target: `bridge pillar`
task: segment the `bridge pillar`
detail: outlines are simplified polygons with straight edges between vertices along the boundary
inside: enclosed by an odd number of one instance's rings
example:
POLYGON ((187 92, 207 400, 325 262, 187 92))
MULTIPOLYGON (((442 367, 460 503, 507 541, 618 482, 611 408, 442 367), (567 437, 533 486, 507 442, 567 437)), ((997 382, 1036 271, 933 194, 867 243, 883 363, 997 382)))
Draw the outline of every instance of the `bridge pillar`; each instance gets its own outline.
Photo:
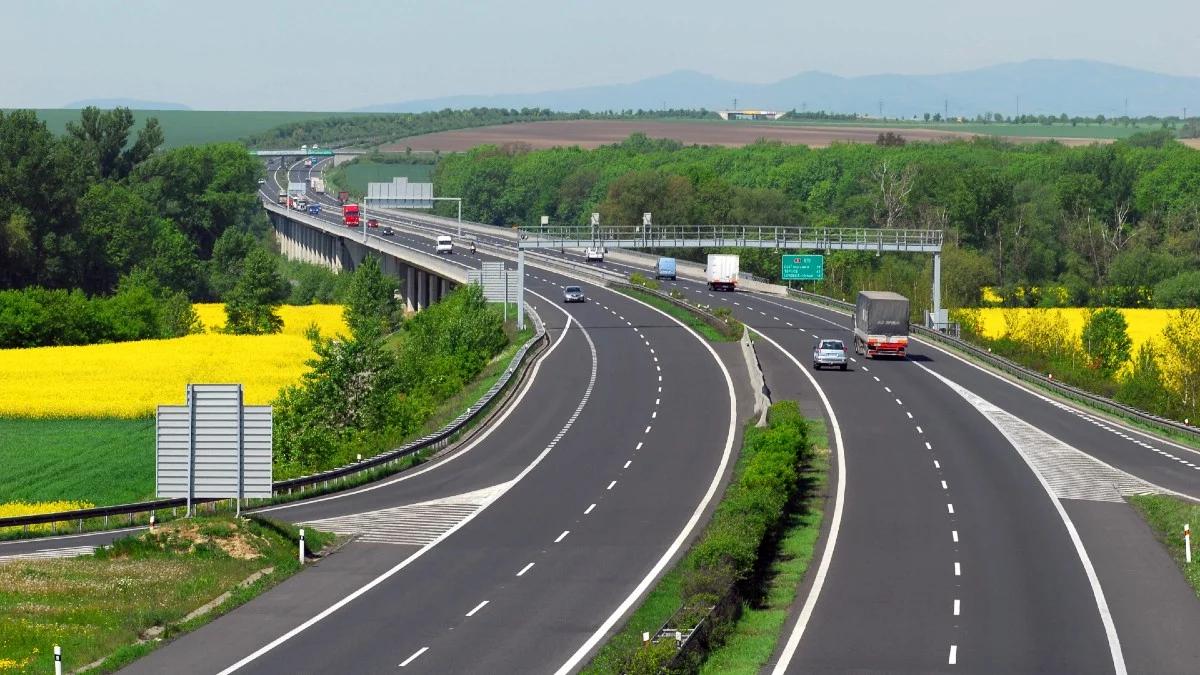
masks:
POLYGON ((417 270, 416 274, 417 278, 416 309, 418 311, 424 310, 428 305, 428 274, 423 270, 417 270))
POLYGON ((406 266, 405 273, 404 298, 406 311, 411 312, 416 312, 415 294, 416 286, 416 269, 411 266, 406 266))
POLYGON ((450 283, 447 279, 443 278, 439 278, 439 301, 447 295, 450 291, 450 283))

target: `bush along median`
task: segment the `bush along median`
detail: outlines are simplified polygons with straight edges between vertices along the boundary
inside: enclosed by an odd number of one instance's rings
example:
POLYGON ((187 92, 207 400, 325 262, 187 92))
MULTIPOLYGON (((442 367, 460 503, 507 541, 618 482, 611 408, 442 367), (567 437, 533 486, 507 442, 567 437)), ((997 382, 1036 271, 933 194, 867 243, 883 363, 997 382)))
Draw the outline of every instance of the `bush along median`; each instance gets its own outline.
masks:
MULTIPOLYGON (((732 637, 741 641, 744 631, 737 621, 745 609, 752 610, 767 602, 789 604, 778 598, 770 579, 778 571, 772 568, 782 543, 785 555, 801 558, 806 567, 816 532, 795 535, 793 527, 819 528, 820 516, 795 521, 794 516, 818 502, 819 487, 823 482, 825 458, 814 450, 813 432, 794 401, 781 401, 770 407, 767 427, 747 426, 733 477, 707 528, 681 561, 656 584, 622 630, 612 637, 583 672, 591 674, 697 672, 710 651, 732 637)), ((783 621, 779 621, 772 638, 757 638, 762 649, 743 649, 756 666, 767 660, 783 621)), ((789 570, 790 578, 797 581, 804 571, 789 570)), ((756 668, 748 660, 745 664, 751 672, 756 668)))
POLYGON ((653 306, 678 319, 710 341, 736 341, 742 336, 743 327, 728 308, 707 309, 688 303, 685 297, 677 291, 667 294, 661 292, 657 281, 648 278, 638 273, 632 273, 629 284, 611 284, 614 289, 653 306))

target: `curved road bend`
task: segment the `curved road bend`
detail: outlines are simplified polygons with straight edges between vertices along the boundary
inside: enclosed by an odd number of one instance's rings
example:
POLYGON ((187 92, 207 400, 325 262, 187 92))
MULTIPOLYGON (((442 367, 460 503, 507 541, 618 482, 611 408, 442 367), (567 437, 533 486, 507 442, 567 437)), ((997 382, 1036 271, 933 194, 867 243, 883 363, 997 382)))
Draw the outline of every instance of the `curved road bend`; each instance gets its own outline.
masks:
MULTIPOLYGON (((1188 637, 1200 632, 1200 605, 1150 532, 1119 495, 1162 488, 1200 497, 1200 454, 1065 405, 1007 381, 932 346, 916 342, 909 362, 865 361, 855 367, 876 368, 874 375, 847 380, 840 371, 817 375, 844 424, 850 491, 833 571, 790 669, 797 672, 855 667, 860 658, 871 668, 1104 672, 1124 667, 1134 672, 1192 672, 1200 659, 1200 644, 1188 637), (1009 440, 958 391, 969 391, 1050 436, 1026 441, 1035 458, 1050 445, 1085 458, 1063 469, 1061 455, 1050 455, 1038 472, 1048 479, 1044 488, 1009 440), (952 600, 938 602, 937 559, 952 556, 960 563, 952 600), (883 584, 873 561, 883 553, 889 567, 897 549, 910 568, 883 584), (908 614, 908 628, 890 626, 875 613, 908 613, 913 600, 927 609, 908 614), (864 413, 905 413, 874 431, 861 428, 864 413), (885 448, 910 449, 917 426, 916 454, 881 455, 885 448), (1054 501, 1058 501, 1080 541, 1078 548, 1054 501), (829 615, 829 604, 842 605, 844 613, 829 615), (941 520, 951 531, 932 536, 941 520), (954 641, 938 642, 936 626, 954 641), (930 478, 940 495, 930 493, 930 478), (1100 607, 1112 614, 1106 623, 1100 607)), ((850 339, 848 316, 794 300, 750 293, 712 294, 701 284, 679 280, 675 286, 732 308, 742 320, 772 337, 805 368, 815 335, 850 339)), ((764 359, 768 380, 794 387, 795 371, 786 359, 764 359)), ((608 263, 609 270, 627 272, 630 266, 608 263)))
MULTIPOLYGON (((561 345, 546 359, 525 400, 507 419, 455 466, 350 497, 300 505, 276 512, 287 519, 344 527, 359 523, 360 540, 396 538, 420 529, 403 505, 441 499, 422 508, 463 505, 447 498, 465 494, 486 504, 436 545, 384 578, 377 562, 397 563, 417 548, 401 543, 355 543, 356 555, 339 554, 245 606, 134 664, 130 671, 154 672, 164 667, 190 672, 219 671, 240 663, 243 671, 320 670, 392 671, 400 665, 421 672, 473 671, 516 672, 552 671, 573 655, 661 562, 726 470, 735 427, 731 392, 722 369, 704 345, 659 314, 629 299, 584 285, 592 301, 567 309, 574 318, 561 345), (304 599, 307 592, 332 600, 321 585, 327 581, 342 598, 322 608, 304 599), (351 590, 341 577, 376 585, 345 603, 351 590), (290 633, 322 612, 327 614, 298 633, 290 633), (320 567, 339 568, 346 574, 320 574, 320 567), (214 639, 224 646, 217 654, 211 648, 214 639), (480 486, 496 488, 479 497, 480 486)), ((556 300, 566 279, 530 280, 529 290, 556 300)), ((549 323, 557 311, 544 305, 538 309, 549 323)))
MULTIPOLYGON (((833 372, 818 376, 845 425, 850 496, 830 587, 859 561, 849 577, 879 578, 869 571, 871 555, 900 548, 922 549, 895 528, 853 546, 856 519, 878 507, 886 523, 904 522, 894 504, 908 501, 916 540, 927 542, 926 552, 914 554, 909 583, 924 606, 932 603, 935 557, 960 557, 954 599, 913 615, 926 619, 909 625, 943 626, 954 641, 940 643, 929 629, 879 653, 873 667, 903 668, 901 654, 919 644, 912 669, 924 670, 940 663, 946 669, 1104 672, 1125 665, 1134 672, 1191 672, 1200 658, 1200 644, 1190 638, 1200 629, 1200 605, 1145 525, 1106 485, 1115 480, 1112 469, 1088 461, 1071 467, 1073 481, 1044 469, 1094 571, 1090 575, 1054 502, 1007 438, 951 386, 967 390, 1073 448, 1152 484, 1193 496, 1200 495, 1200 454, 1061 404, 1013 384, 929 345, 914 343, 911 362, 870 361, 878 371, 868 381, 879 401, 833 372), (908 457, 938 477, 911 471, 911 464, 880 471, 885 462, 854 449, 907 444, 899 430, 921 428, 915 447, 928 453, 927 462, 908 457), (905 413, 873 434, 860 428, 863 411, 880 405, 905 413), (931 505, 951 530, 923 540, 938 521, 929 515, 931 505), (891 494, 895 499, 864 503, 863 494, 891 494), (857 461, 865 461, 866 476, 855 472, 857 461), (1107 623, 1101 618, 1101 605, 1113 615, 1107 623), (967 530, 976 544, 966 548, 967 530), (941 494, 930 494, 929 479, 941 494), (890 478, 877 486, 881 474, 890 478)), ((851 336, 847 316, 791 299, 744 293, 709 293, 703 284, 681 281, 676 286, 732 308, 742 320, 770 335, 806 367, 814 335, 851 336)), ((871 652, 876 636, 906 635, 878 622, 861 640, 841 640, 855 654, 871 652)), ((896 587, 877 587, 877 595, 857 589, 855 597, 867 607, 887 609, 896 599, 896 587)), ((825 662, 801 648, 792 669, 844 668, 839 657, 825 662)), ((803 643, 840 644, 812 637, 826 619, 818 612, 803 643)), ((768 380, 796 377, 768 369, 768 380)), ((631 267, 609 263, 606 267, 626 273, 631 267)), ((1155 487, 1137 484, 1124 493, 1155 487)), ((823 596, 822 605, 840 602, 823 596)), ((867 522, 862 531, 877 531, 867 522)))

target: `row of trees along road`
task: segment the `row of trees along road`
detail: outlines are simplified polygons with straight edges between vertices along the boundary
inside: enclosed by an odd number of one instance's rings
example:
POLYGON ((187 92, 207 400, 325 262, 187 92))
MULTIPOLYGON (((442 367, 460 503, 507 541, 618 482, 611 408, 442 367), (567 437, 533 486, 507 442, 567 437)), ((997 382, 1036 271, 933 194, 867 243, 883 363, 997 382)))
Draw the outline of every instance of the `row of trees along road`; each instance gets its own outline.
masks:
MULTIPOLYGON (((740 148, 689 146, 636 134, 624 142, 590 151, 572 147, 535 151, 519 145, 482 147, 441 160, 434 174, 437 192, 463 196, 464 217, 497 225, 534 224, 545 214, 554 222, 585 224, 590 213, 598 210, 604 223, 639 225, 642 212, 653 212, 655 224, 737 224, 836 227, 933 228, 947 231, 943 281, 948 307, 978 305, 981 287, 1062 286, 1068 292, 1038 296, 1064 305, 1183 306, 1200 299, 1200 155, 1164 131, 1141 134, 1110 144, 1070 147, 1054 142, 1012 144, 990 138, 940 143, 908 143, 894 134, 875 144, 836 144, 823 150, 764 141, 740 148)), ((833 253, 826 261, 826 279, 816 290, 848 298, 859 288, 886 287, 910 294, 916 308, 929 307, 930 256, 833 253)), ((744 270, 777 280, 781 269, 777 250, 741 250, 744 270)), ((696 258, 701 252, 680 250, 677 255, 696 258)))
MULTIPOLYGON (((241 310, 231 317, 229 329, 244 333, 277 328, 268 308, 289 295, 278 277, 277 262, 261 244, 267 225, 255 194, 262 166, 239 144, 216 144, 159 151, 164 134, 154 117, 137 130, 130 110, 85 108, 62 136, 53 135, 33 111, 0 112, 0 290, 16 288, 0 298, 5 321, 24 326, 17 336, 0 346, 23 346, 171 336, 192 330, 196 326, 180 308, 193 300, 226 300, 241 310), (141 322, 143 328, 93 321, 77 322, 71 337, 54 338, 53 322, 70 323, 69 308, 84 306, 69 295, 107 297, 120 289, 134 295, 137 288, 166 305, 155 311, 171 320, 141 322), (28 312, 37 298, 51 298, 50 306, 69 309, 51 316, 28 312), (53 289, 51 297, 34 288, 53 289), (244 271, 255 278, 241 280, 244 271), (268 305, 267 315, 256 305, 268 305)), ((93 316, 121 321, 120 313, 103 312, 98 304, 93 316)))

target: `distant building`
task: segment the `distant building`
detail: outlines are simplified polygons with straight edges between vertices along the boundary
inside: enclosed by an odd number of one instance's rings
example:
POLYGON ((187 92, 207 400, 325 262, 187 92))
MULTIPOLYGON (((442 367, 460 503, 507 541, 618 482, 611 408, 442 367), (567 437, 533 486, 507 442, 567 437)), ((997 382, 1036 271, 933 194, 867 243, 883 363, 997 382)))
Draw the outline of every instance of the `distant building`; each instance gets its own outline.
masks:
POLYGON ((717 112, 721 119, 726 120, 777 120, 788 114, 785 112, 758 110, 723 110, 717 112))

